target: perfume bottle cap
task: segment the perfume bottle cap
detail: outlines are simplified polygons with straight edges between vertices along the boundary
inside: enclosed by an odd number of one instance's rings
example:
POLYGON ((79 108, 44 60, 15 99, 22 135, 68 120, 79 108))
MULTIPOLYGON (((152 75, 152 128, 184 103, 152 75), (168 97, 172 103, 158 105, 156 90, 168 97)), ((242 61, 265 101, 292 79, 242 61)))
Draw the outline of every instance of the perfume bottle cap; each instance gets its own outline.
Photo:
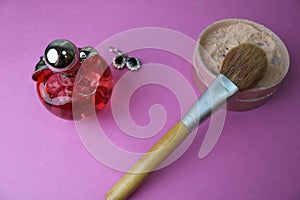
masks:
POLYGON ((51 71, 56 72, 61 72, 69 70, 74 67, 77 63, 79 59, 79 52, 77 47, 71 42, 67 40, 55 40, 49 44, 46 49, 44 55, 45 60, 46 64, 51 71))

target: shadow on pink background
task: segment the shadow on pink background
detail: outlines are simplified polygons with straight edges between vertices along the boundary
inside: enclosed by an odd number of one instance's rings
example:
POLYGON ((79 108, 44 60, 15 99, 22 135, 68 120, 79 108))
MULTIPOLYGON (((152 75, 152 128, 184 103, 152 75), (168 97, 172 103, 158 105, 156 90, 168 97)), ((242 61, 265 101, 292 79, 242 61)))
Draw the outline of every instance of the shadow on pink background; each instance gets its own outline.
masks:
MULTIPOLYGON (((219 1, 200 0, 180 1, 172 0, 154 1, 110 1, 106 0, 90 1, 31 1, 1 0, 0 5, 0 50, 1 62, 0 89, 1 93, 0 114, 0 200, 63 200, 67 199, 78 200, 89 200, 104 199, 105 192, 124 174, 105 166, 93 158, 87 151, 79 139, 74 123, 57 118, 48 112, 39 101, 35 90, 35 83, 31 79, 31 75, 40 56, 49 42, 58 38, 69 39, 79 46, 95 46, 112 35, 129 29, 148 26, 163 27, 179 31, 196 40, 201 31, 212 22, 224 18, 246 18, 265 25, 279 35, 289 50, 291 61, 290 70, 279 91, 268 103, 257 109, 247 112, 228 112, 224 129, 219 141, 210 155, 201 161, 198 157, 198 151, 209 123, 204 124, 199 128, 197 137, 186 153, 172 165, 151 175, 145 183, 130 199, 137 200, 196 200, 201 199, 210 200, 225 199, 236 200, 240 199, 289 200, 300 200, 300 136, 298 127, 300 108, 298 104, 300 96, 299 67, 300 53, 299 42, 300 28, 299 24, 300 12, 300 2, 296 0, 275 1, 271 0, 255 0, 243 1, 237 0, 219 1)), ((168 114, 167 121, 162 133, 172 126, 179 118, 178 102, 172 93, 166 89, 156 86, 148 86, 138 90, 131 100, 137 109, 146 110, 141 114, 134 111, 135 107, 131 106, 133 118, 141 125, 147 124, 149 105, 156 103, 164 104, 168 114), (153 99, 153 93, 161 94, 153 99)), ((139 58, 171 66, 192 82, 190 64, 182 59, 170 54, 152 51, 137 54, 139 58)), ((110 137, 116 144, 133 151, 146 150, 160 136, 149 139, 149 146, 143 141, 143 147, 136 142, 136 146, 132 146, 112 121, 110 106, 98 115, 106 116, 100 123, 107 123, 106 131, 111 133, 110 137)), ((113 71, 117 81, 121 73, 113 71)))

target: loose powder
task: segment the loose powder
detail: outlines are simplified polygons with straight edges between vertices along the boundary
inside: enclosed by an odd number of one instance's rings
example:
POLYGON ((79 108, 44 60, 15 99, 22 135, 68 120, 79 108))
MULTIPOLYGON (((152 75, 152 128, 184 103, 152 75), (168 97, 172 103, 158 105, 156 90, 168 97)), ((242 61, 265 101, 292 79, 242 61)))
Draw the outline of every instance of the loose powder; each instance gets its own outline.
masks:
POLYGON ((285 71, 284 66, 282 66, 282 55, 277 44, 272 38, 269 32, 263 28, 249 24, 238 21, 237 22, 226 24, 218 27, 204 36, 200 41, 200 53, 204 63, 208 68, 211 71, 215 74, 218 74, 225 56, 228 51, 233 48, 241 44, 246 42, 255 44, 264 49, 267 55, 268 59, 268 65, 266 73, 264 77, 255 87, 256 88, 266 87, 270 86, 274 84, 281 79, 285 71))

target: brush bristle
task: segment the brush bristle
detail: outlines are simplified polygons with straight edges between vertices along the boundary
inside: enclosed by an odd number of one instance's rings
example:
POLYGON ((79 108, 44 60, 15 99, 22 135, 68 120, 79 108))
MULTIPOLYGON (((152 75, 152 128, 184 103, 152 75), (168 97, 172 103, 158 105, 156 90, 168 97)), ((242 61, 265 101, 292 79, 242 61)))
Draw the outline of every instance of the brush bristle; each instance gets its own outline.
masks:
POLYGON ((221 68, 220 73, 224 75, 228 78, 238 87, 240 91, 249 89, 256 85, 259 81, 264 75, 268 64, 268 60, 265 51, 259 47, 253 44, 248 43, 244 43, 230 50, 227 55, 226 55, 221 68))

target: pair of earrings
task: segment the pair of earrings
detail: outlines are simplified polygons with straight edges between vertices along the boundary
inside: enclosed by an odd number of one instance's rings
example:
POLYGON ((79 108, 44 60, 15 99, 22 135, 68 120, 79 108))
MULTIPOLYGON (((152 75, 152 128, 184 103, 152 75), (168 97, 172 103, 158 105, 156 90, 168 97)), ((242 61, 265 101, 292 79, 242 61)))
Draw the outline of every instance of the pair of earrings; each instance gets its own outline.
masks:
POLYGON ((140 60, 134 57, 131 57, 126 54, 120 50, 114 47, 111 47, 109 48, 110 52, 117 54, 117 56, 113 59, 112 64, 116 69, 122 69, 126 66, 129 70, 134 71, 140 69, 141 65, 141 64, 140 60))

